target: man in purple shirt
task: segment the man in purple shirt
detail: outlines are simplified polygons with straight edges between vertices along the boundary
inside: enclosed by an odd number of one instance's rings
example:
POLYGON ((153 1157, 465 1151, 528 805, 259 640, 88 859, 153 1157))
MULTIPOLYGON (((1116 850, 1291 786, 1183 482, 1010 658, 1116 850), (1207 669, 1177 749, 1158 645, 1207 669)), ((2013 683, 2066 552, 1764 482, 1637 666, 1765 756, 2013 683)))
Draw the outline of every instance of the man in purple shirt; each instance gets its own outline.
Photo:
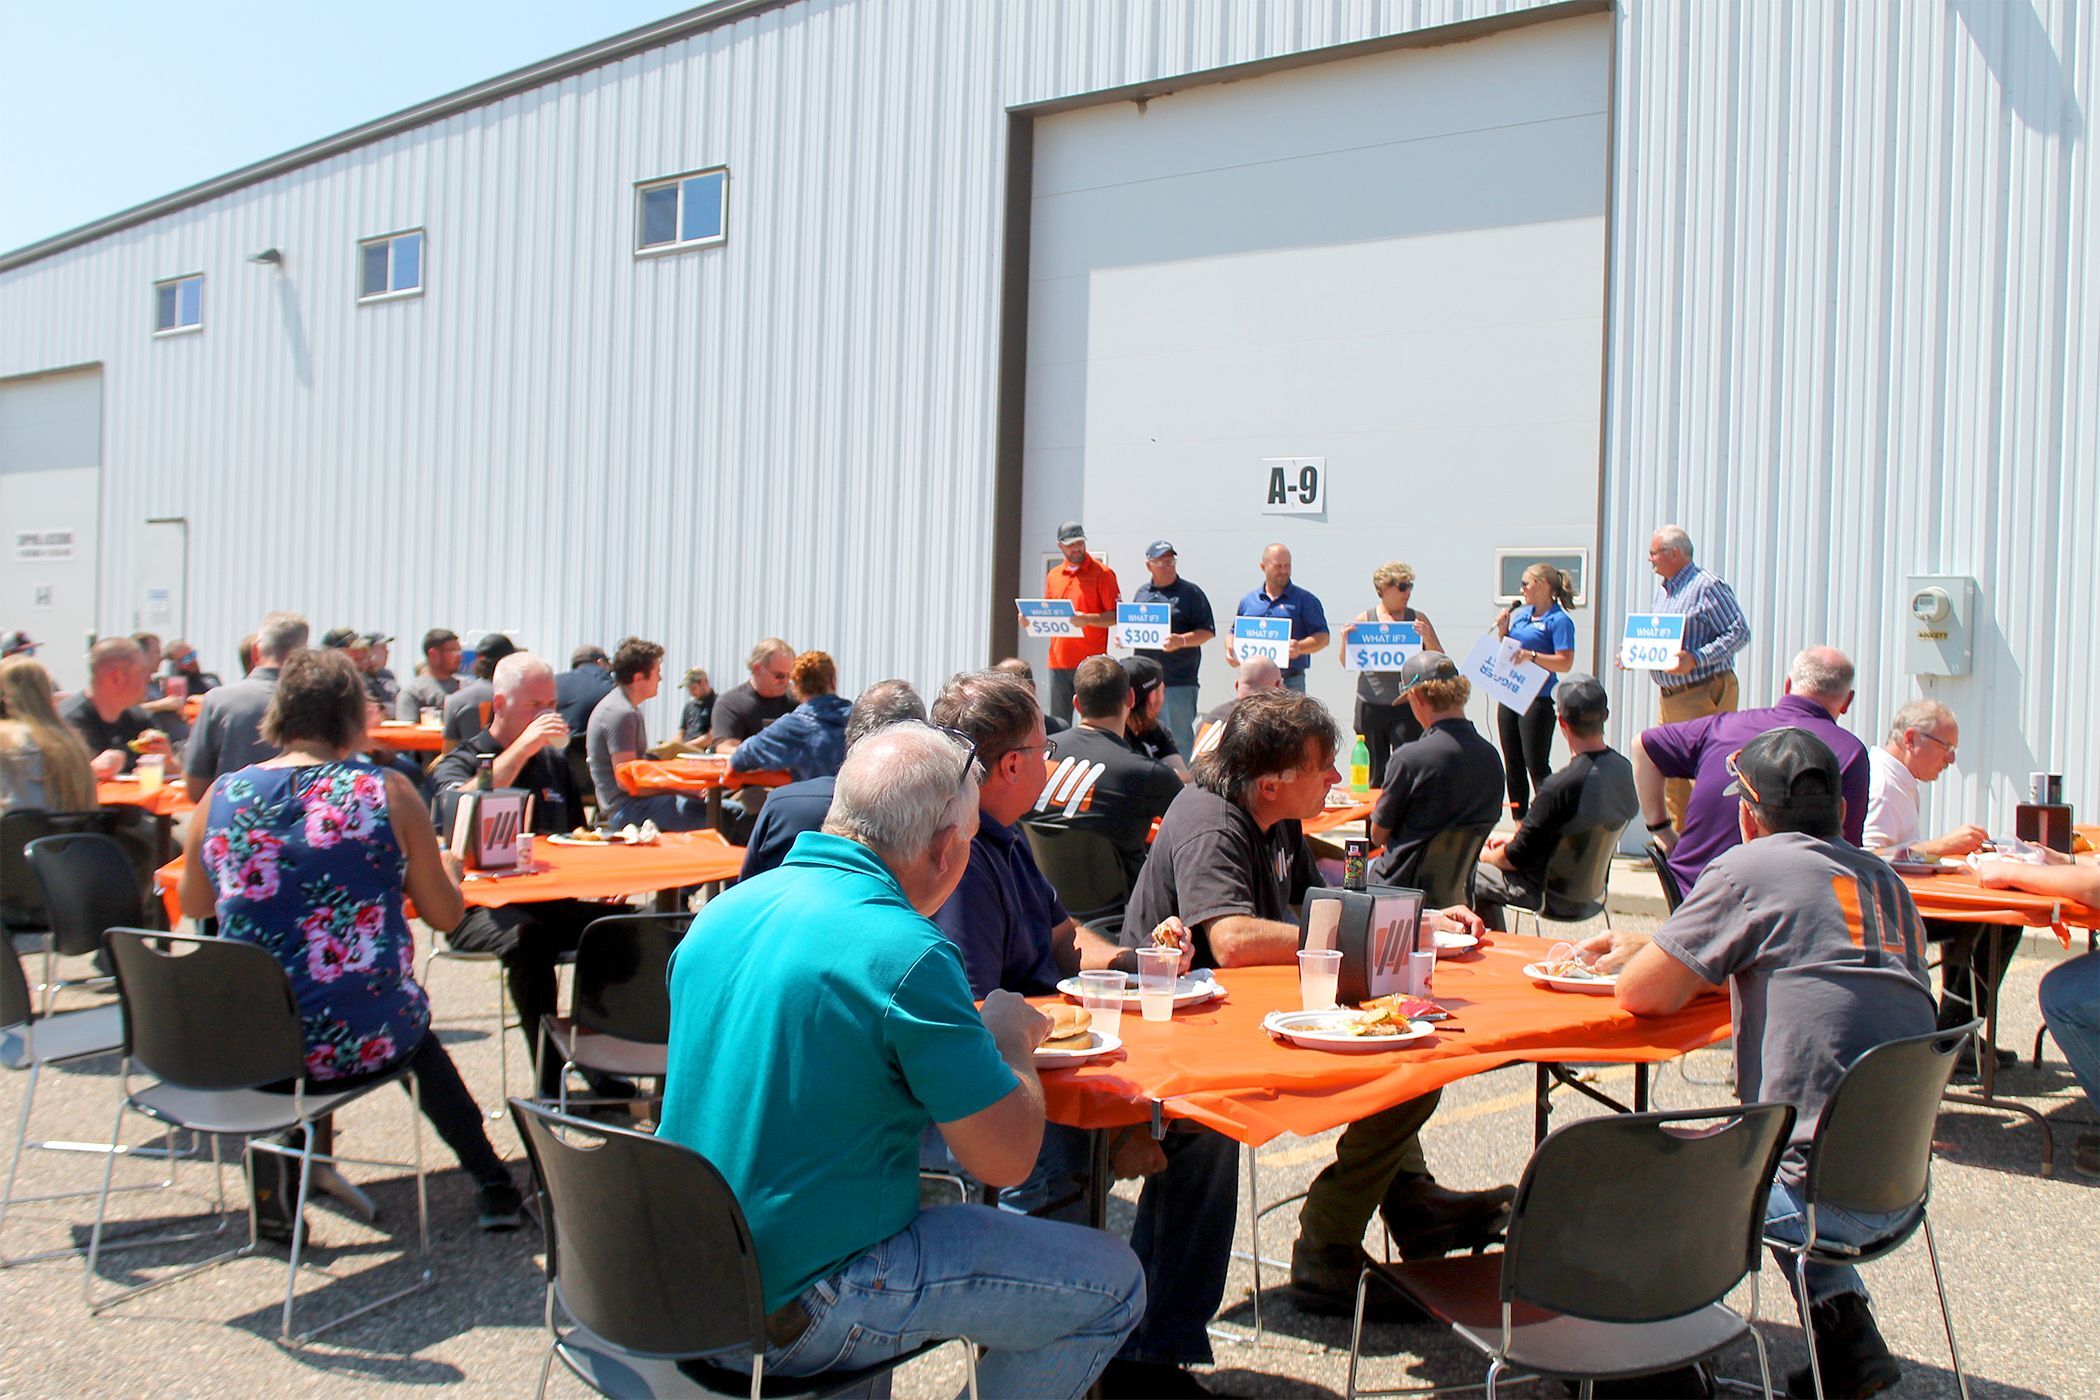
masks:
POLYGON ((1736 798, 1728 795, 1730 758, 1754 737, 1774 729, 1795 725, 1812 733, 1829 745, 1842 765, 1843 837, 1856 846, 1862 842, 1871 777, 1866 744, 1836 723, 1853 702, 1855 666, 1842 652, 1825 645, 1802 650, 1791 662, 1781 703, 1769 708, 1718 714, 1644 730, 1632 754, 1636 785, 1647 830, 1665 850, 1672 874, 1687 897, 1710 861, 1740 843, 1736 798), (1665 782, 1670 779, 1694 780, 1681 834, 1674 834, 1665 803, 1665 782))

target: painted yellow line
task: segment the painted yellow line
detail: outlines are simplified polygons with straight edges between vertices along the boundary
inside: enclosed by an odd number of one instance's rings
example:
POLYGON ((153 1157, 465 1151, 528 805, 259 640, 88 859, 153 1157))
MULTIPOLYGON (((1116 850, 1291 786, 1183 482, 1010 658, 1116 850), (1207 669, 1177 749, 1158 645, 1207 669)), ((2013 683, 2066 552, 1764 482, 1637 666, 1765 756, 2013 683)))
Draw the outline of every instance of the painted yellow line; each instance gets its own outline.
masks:
MULTIPOLYGON (((1431 1124, 1446 1126, 1519 1108, 1529 1109, 1535 1098, 1535 1085, 1454 1108, 1440 1108, 1431 1120, 1431 1124)), ((1278 1142, 1296 1142, 1277 1151, 1263 1150, 1258 1157, 1263 1167, 1289 1167, 1323 1160, 1332 1156, 1333 1146, 1325 1140, 1309 1141, 1286 1139, 1278 1142)), ((1621 1081, 1632 1081, 1634 1066, 1625 1065, 1598 1071, 1592 1085, 1601 1089, 1621 1081)))

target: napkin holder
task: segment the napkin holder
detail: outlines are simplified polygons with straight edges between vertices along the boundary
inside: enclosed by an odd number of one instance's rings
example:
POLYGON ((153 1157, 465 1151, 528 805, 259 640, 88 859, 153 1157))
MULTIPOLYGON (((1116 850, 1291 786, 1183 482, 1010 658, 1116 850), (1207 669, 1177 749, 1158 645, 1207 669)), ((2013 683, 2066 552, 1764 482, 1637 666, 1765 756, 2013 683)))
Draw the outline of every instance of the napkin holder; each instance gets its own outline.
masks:
POLYGON ((2073 810, 2067 803, 2019 803, 2015 809, 2015 837, 2068 855, 2073 849, 2073 810))
POLYGON ((527 828, 532 793, 521 788, 473 789, 458 789, 450 823, 449 848, 470 871, 508 871, 519 866, 518 836, 527 828))
POLYGON ((1353 1006, 1386 994, 1419 995, 1422 989, 1413 985, 1411 957, 1417 950, 1426 895, 1419 889, 1373 885, 1363 892, 1332 888, 1314 888, 1305 895, 1302 949, 1339 949, 1342 953, 1336 994, 1338 1003, 1353 1006))

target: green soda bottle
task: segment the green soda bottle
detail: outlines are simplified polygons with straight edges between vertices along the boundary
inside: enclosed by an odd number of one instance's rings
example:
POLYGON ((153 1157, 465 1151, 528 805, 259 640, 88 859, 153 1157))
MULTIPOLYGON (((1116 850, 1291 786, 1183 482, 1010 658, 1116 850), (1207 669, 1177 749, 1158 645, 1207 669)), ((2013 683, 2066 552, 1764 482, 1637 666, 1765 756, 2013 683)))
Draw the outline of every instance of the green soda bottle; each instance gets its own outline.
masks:
POLYGON ((1357 735, 1350 758, 1350 787, 1353 792, 1363 794, 1368 792, 1370 784, 1368 745, 1362 735, 1357 735))

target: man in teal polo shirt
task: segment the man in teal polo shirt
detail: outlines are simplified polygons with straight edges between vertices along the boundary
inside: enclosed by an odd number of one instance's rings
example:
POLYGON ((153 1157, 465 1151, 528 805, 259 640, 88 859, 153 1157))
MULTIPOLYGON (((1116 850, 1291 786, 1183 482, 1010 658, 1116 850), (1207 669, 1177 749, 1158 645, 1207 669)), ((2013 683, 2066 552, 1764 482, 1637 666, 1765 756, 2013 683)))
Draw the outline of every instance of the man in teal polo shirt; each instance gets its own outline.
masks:
MULTIPOLYGON (((768 1373, 790 1376, 869 1366, 934 1338, 967 1337, 984 1348, 979 1385, 987 1395, 1082 1395, 1143 1314, 1143 1278, 1131 1250, 1113 1235, 968 1205, 920 1210, 917 1174, 921 1134, 930 1121, 969 1174, 995 1187, 1020 1184, 1034 1167, 1043 1132, 1043 1096, 1031 1059, 1050 1022, 1015 995, 995 990, 975 1008, 958 951, 925 916, 945 902, 966 869, 977 824, 979 770, 969 743, 928 725, 906 721, 871 736, 848 753, 823 830, 800 835, 783 864, 707 904, 672 961, 669 1070, 659 1134, 699 1151, 726 1177, 747 1216, 766 1287, 768 1373)), ((727 1353, 723 1364, 748 1365, 748 1354, 727 1353)))

